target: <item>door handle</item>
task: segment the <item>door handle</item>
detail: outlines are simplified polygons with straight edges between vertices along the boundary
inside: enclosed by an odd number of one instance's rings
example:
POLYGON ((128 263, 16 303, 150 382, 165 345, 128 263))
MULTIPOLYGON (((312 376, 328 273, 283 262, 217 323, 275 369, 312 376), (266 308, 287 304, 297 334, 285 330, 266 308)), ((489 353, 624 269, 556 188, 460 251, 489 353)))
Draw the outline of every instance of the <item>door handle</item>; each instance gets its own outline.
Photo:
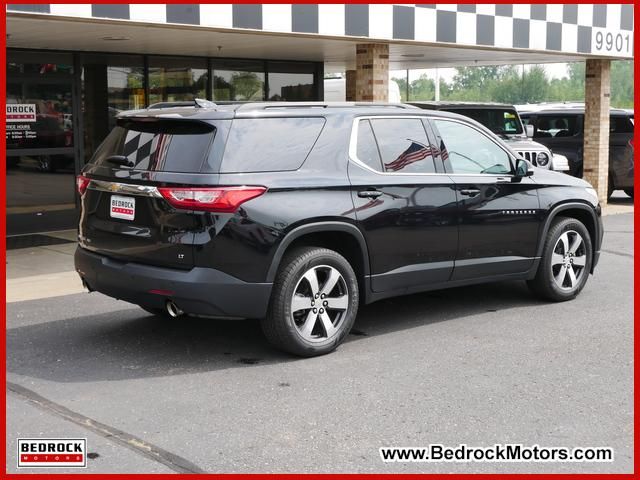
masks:
POLYGON ((365 190, 363 191, 359 191, 357 195, 361 198, 377 198, 383 194, 384 193, 378 190, 365 190))
POLYGON ((460 189, 460 194, 464 196, 468 196, 472 197, 477 195, 481 192, 480 191, 479 189, 462 189, 461 191, 460 189))

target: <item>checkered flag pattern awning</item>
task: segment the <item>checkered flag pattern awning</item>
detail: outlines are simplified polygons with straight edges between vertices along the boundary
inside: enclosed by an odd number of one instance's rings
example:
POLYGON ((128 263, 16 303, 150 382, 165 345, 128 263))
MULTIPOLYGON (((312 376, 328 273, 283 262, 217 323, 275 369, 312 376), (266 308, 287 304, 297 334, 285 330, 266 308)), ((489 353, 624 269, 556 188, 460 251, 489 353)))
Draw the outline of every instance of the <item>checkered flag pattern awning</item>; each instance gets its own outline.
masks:
POLYGON ((594 55, 618 58, 633 58, 634 4, 623 4, 316 4, 22 4, 9 4, 7 11, 84 18, 95 18, 152 23, 189 25, 199 27, 234 29, 243 32, 272 32, 358 38, 374 40, 481 46, 485 48, 513 49, 594 55))

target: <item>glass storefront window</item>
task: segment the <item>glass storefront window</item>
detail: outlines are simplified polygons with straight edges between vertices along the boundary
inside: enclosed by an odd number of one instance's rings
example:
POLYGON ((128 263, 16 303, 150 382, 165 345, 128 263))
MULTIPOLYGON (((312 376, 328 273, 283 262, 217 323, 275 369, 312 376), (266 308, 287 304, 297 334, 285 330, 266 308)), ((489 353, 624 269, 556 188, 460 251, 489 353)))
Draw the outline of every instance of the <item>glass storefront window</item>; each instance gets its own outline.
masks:
POLYGON ((112 55, 87 55, 82 58, 83 69, 82 74, 82 82, 84 129, 85 134, 84 163, 88 162, 98 146, 107 135, 115 126, 115 118, 122 111, 145 108, 144 75, 144 62, 142 56, 112 55))
POLYGON ((40 83, 36 81, 16 81, 8 80, 6 106, 7 117, 6 124, 6 150, 46 148, 64 148, 73 146, 72 101, 71 82, 49 83, 40 83))
POLYGON ((162 57, 149 57, 149 104, 161 102, 188 101, 198 98, 207 98, 208 71, 206 59, 197 59, 162 57))
POLYGON ((27 225, 44 212, 74 211, 75 205, 74 179, 75 175, 74 153, 73 97, 73 59, 71 55, 56 53, 46 54, 20 51, 7 53, 6 114, 6 200, 7 214, 13 219, 15 215, 25 219, 23 224, 27 225))
POLYGON ((69 75, 73 73, 73 60, 71 55, 62 53, 50 53, 45 56, 31 52, 22 51, 18 53, 8 53, 7 60, 7 74, 24 74, 43 77, 51 77, 59 75, 69 75))
POLYGON ((217 61, 213 66, 213 101, 262 101, 265 97, 264 87, 265 81, 264 66, 264 62, 248 61, 227 61, 221 62, 217 61))
POLYGON ((277 62, 268 62, 268 82, 269 88, 268 99, 271 101, 311 101, 318 100, 317 95, 317 87, 314 82, 315 72, 315 64, 309 63, 277 62))

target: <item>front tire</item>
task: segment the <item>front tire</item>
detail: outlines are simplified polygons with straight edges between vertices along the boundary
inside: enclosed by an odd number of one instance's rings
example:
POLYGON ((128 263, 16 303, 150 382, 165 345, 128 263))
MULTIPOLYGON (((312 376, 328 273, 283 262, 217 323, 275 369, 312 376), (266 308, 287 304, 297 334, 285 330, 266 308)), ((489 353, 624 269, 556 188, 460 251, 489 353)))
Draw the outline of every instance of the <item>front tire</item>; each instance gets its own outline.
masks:
POLYGON ((584 287, 587 281, 592 262, 592 245, 589 233, 585 226, 577 219, 560 217, 553 222, 547 234, 542 256, 535 278, 527 283, 532 291, 544 299, 558 302, 570 300, 576 297, 584 287))
POLYGON ((293 251, 285 256, 274 283, 268 314, 261 322, 262 329, 269 342, 280 349, 299 356, 310 357, 326 354, 334 350, 345 338, 351 329, 356 318, 359 302, 359 292, 357 279, 354 270, 346 259, 335 251, 323 248, 311 247, 303 247, 293 251))

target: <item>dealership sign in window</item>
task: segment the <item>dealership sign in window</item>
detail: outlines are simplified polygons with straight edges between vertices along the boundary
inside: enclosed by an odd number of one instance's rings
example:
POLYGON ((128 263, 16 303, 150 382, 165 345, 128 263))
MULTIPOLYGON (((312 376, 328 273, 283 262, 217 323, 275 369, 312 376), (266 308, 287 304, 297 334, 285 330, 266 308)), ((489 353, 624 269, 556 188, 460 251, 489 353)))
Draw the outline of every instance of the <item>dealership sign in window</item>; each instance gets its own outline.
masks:
POLYGON ((7 140, 36 139, 36 132, 31 127, 30 122, 36 122, 36 104, 6 104, 6 136, 7 140))
POLYGON ((15 122, 23 123, 26 122, 36 122, 36 104, 6 104, 6 123, 15 122))

